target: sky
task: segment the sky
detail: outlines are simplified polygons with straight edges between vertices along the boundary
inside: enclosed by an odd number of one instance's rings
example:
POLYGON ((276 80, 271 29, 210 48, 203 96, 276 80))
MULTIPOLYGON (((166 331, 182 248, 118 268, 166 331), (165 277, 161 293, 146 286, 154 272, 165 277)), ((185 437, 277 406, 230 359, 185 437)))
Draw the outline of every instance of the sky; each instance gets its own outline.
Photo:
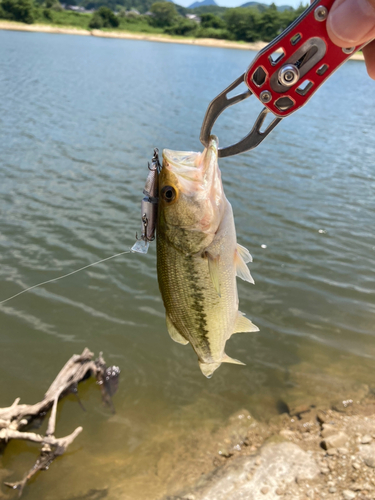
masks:
MULTIPOLYGON (((274 2, 271 0, 256 0, 261 3, 268 4, 274 3, 277 5, 289 5, 295 8, 299 6, 302 0, 274 0, 274 2)), ((249 0, 215 0, 219 6, 230 7, 236 7, 241 5, 247 2, 249 0)), ((175 0, 175 2, 182 6, 187 7, 192 4, 196 0, 175 0)), ((307 4, 307 1, 302 2, 307 4)))

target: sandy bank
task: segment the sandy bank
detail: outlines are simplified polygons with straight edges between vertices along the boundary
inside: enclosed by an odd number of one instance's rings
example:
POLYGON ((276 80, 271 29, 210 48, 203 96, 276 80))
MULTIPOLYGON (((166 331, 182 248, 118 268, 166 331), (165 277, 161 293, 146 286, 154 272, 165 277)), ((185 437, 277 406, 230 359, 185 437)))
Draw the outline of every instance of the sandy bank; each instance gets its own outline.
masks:
MULTIPOLYGON (((113 31, 89 30, 33 24, 31 25, 21 23, 5 21, 0 21, 0 30, 24 31, 62 34, 92 36, 106 38, 112 38, 134 40, 143 40, 157 42, 181 44, 211 47, 234 49, 249 50, 258 51, 265 47, 268 43, 264 42, 247 43, 223 40, 211 39, 181 38, 164 35, 157 35, 136 33, 121 31, 113 31)), ((354 60, 364 60, 363 53, 356 53, 350 58, 354 60)))
POLYGON ((92 35, 90 31, 82 29, 68 28, 63 27, 63 28, 45 25, 31 24, 26 24, 1 20, 0 23, 0 30, 20 31, 35 32, 39 32, 61 34, 80 35, 87 36, 92 35))

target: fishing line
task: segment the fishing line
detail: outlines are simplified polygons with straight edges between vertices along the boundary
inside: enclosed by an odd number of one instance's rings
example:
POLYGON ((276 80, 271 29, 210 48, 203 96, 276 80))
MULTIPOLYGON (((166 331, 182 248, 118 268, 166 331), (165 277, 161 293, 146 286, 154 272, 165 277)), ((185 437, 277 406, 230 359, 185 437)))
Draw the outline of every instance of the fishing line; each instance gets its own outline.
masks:
POLYGON ((0 305, 7 302, 16 297, 33 289, 46 284, 65 278, 86 269, 90 267, 109 260, 122 255, 127 254, 132 252, 128 250, 123 252, 118 253, 110 257, 105 258, 98 261, 85 266, 81 268, 61 276, 53 279, 48 280, 25 289, 10 297, 4 300, 0 301, 0 305))

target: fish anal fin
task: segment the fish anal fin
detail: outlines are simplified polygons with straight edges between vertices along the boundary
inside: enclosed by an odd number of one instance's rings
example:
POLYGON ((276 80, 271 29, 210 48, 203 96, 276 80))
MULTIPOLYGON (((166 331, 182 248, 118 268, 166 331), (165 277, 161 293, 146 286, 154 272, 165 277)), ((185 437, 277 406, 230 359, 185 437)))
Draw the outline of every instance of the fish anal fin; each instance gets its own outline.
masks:
POLYGON ((208 377, 206 378, 211 378, 214 372, 221 364, 221 362, 207 363, 206 363, 199 361, 199 366, 204 376, 208 377))
POLYGON ((246 317, 242 312, 238 311, 236 320, 233 332, 231 333, 233 334, 241 332, 258 332, 259 328, 255 325, 253 324, 251 320, 246 317))
POLYGON ((168 332, 170 336, 174 341, 183 345, 185 345, 189 343, 177 330, 173 324, 171 320, 167 314, 166 319, 166 320, 168 332))
POLYGON ((254 284, 254 281, 246 264, 239 251, 236 248, 234 255, 234 261, 236 268, 236 275, 245 281, 247 281, 253 284, 254 284))
POLYGON ((244 261, 246 263, 253 262, 253 259, 251 255, 247 249, 241 245, 237 243, 237 245, 236 247, 237 251, 240 255, 244 261))
POLYGON ((246 364, 238 360, 234 359, 230 357, 225 353, 224 353, 222 358, 222 362, 227 363, 242 365, 244 365, 246 364))
POLYGON ((220 286, 220 277, 219 270, 220 256, 213 256, 210 252, 206 251, 205 254, 207 258, 210 277, 214 287, 219 297, 221 297, 220 286))

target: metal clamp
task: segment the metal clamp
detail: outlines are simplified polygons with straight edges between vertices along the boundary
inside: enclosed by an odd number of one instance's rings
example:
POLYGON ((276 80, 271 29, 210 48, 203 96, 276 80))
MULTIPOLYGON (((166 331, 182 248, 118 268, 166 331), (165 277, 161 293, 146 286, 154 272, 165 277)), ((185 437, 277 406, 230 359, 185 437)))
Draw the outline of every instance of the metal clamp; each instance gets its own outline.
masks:
MULTIPOLYGON (((227 108, 242 101, 253 94, 250 90, 228 99, 227 95, 245 81, 245 74, 243 74, 215 98, 209 105, 204 118, 200 135, 200 141, 207 148, 210 136, 215 122, 222 112, 227 108)), ((269 110, 265 107, 259 115, 254 124, 250 132, 241 140, 235 144, 223 148, 219 148, 218 157, 227 157, 251 150, 260 144, 276 126, 280 122, 282 118, 276 117, 268 126, 264 132, 260 130, 263 123, 269 110)))

